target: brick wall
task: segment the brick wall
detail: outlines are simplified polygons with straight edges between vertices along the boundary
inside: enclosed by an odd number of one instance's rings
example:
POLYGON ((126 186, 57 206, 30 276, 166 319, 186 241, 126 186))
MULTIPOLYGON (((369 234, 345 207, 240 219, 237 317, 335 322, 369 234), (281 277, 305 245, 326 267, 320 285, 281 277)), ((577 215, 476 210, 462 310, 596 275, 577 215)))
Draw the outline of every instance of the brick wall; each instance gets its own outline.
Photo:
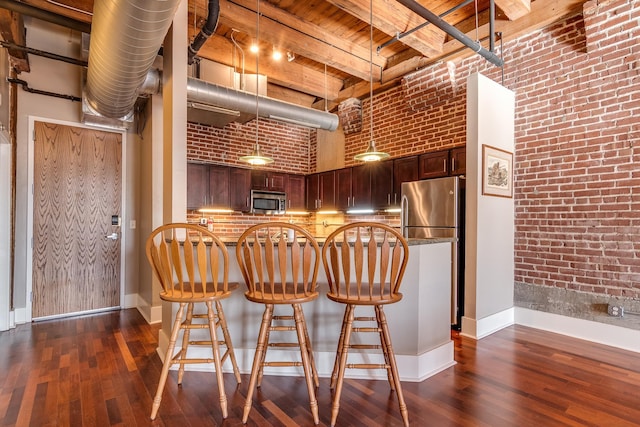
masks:
MULTIPOLYGON (((640 109, 640 3, 635 1, 586 2, 584 14, 506 43, 504 47, 504 71, 477 56, 448 63, 440 63, 405 77, 401 85, 374 97, 374 137, 378 148, 396 157, 465 144, 466 79, 472 73, 479 72, 513 90, 516 95, 514 195, 516 211, 515 238, 516 282, 610 295, 640 298, 640 109)), ((345 165, 353 165, 353 155, 365 148, 369 138, 369 100, 363 100, 363 131, 345 136, 345 165)), ((313 131, 307 138, 310 143, 309 159, 315 159, 316 139, 313 131)), ((190 138, 194 138, 193 128, 190 124, 190 138)), ((247 150, 253 141, 247 141, 244 146, 247 150)))
POLYGON ((510 73, 517 93, 515 189, 516 197, 516 281, 616 296, 640 297, 640 146, 640 32, 638 25, 640 6, 638 2, 585 3, 584 18, 577 17, 525 38, 509 46, 509 63, 517 64, 510 73))
MULTIPOLYGON (((222 129, 188 122, 187 131, 187 159, 207 163, 215 163, 236 166, 248 166, 238 160, 239 157, 250 153, 255 145, 256 139, 256 120, 251 120, 245 124, 235 123, 230 123, 222 129)), ((316 131, 304 127, 285 124, 272 120, 260 118, 259 123, 259 143, 263 154, 271 156, 276 162, 263 168, 293 173, 307 174, 309 170, 311 132, 315 135, 316 131)))
MULTIPOLYGON (((514 183, 516 214, 515 282, 616 296, 640 298, 640 53, 640 2, 611 1, 585 3, 584 14, 506 43, 504 47, 504 82, 502 70, 478 56, 436 65, 404 77, 401 86, 374 97, 374 135, 378 148, 390 152, 394 157, 465 144, 466 79, 471 73, 479 72, 516 92, 516 138, 514 183)), ((365 147, 368 136, 370 103, 363 101, 363 132, 346 136, 345 158, 346 164, 353 164, 352 156, 365 147)))

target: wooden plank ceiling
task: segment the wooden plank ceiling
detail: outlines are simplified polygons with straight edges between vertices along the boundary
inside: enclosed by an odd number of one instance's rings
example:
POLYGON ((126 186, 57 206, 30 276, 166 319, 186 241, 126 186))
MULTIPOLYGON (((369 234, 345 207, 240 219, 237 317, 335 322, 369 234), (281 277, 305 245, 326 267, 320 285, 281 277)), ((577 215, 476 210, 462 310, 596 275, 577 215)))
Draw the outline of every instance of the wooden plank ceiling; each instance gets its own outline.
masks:
MULTIPOLYGON (((256 55, 249 52, 249 46, 256 38, 260 44, 259 72, 268 76, 270 96, 324 109, 326 104, 330 109, 348 97, 368 97, 371 78, 377 91, 398 83, 403 75, 442 59, 475 53, 395 0, 374 0, 371 8, 371 0, 269 0, 260 2, 260 34, 256 32, 258 20, 256 0, 219 0, 220 14, 216 30, 199 51, 198 56, 235 68, 239 72, 254 73, 256 68, 256 55), (283 53, 281 61, 274 61, 270 55, 275 49, 283 53)), ((495 30, 505 41, 548 25, 565 17, 581 12, 584 0, 495 0, 495 30)), ((488 49, 489 27, 489 0, 419 0, 420 4, 474 40, 479 40, 488 49)), ((90 25, 94 0, 22 0, 24 4, 90 25)), ((29 46, 29 39, 24 37, 23 21, 20 13, 4 8, 14 0, 0 0, 0 32, 6 42, 29 46)), ((208 8, 208 0, 188 0, 189 44, 204 24, 208 8)), ((29 72, 28 56, 22 51, 9 49, 12 65, 19 72, 29 72)))

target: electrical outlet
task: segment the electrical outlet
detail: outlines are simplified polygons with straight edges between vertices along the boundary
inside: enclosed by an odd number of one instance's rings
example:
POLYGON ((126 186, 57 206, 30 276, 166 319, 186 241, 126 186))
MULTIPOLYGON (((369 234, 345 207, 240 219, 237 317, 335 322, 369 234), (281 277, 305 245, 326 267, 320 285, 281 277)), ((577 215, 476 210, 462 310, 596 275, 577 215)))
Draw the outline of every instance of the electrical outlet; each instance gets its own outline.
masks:
POLYGON ((623 317, 624 315, 624 308, 621 306, 608 304, 608 313, 610 316, 617 317, 623 317))

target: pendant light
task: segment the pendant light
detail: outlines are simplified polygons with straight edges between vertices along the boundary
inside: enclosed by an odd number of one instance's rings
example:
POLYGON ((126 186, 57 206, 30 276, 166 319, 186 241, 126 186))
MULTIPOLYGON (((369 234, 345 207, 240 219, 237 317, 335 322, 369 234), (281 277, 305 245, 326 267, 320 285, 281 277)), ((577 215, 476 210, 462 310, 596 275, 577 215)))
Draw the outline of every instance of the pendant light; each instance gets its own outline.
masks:
MULTIPOLYGON (((242 156, 238 159, 241 161, 253 165, 266 165, 274 162, 273 158, 263 155, 260 149, 259 140, 259 66, 259 53, 256 53, 256 131, 256 139, 255 146, 250 155, 242 156)), ((256 45, 259 39, 260 27, 260 0, 257 0, 257 15, 256 38, 256 45)))
POLYGON ((370 140, 367 148, 364 152, 354 156, 354 160, 359 161, 368 162, 379 161, 389 157, 389 153, 377 151, 373 135, 373 1, 371 0, 370 3, 370 140))

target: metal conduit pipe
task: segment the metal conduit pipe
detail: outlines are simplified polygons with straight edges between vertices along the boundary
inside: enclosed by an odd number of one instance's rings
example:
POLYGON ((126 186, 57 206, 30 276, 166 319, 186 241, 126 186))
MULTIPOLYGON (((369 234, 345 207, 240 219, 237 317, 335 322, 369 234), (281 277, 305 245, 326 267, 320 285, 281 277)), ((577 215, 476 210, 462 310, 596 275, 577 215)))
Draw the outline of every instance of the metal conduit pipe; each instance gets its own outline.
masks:
POLYGON ((414 0, 395 0, 398 2, 442 30, 492 63, 497 66, 503 66, 504 64, 503 60, 494 53, 482 47, 482 46, 479 42, 475 42, 459 30, 442 19, 414 0))
POLYGON ((339 120, 337 115, 262 96, 257 101, 255 93, 236 90, 190 77, 187 82, 187 101, 212 105, 226 109, 247 113, 256 111, 256 102, 258 102, 258 116, 303 126, 333 131, 337 128, 339 120))
POLYGON ((195 57, 200 49, 211 35, 215 32, 218 24, 220 9, 219 0, 209 0, 208 5, 208 14, 207 19, 202 28, 189 47, 188 52, 188 63, 189 65, 193 64, 195 57))
POLYGON ((140 0, 135 2, 121 1, 96 0, 94 4, 94 12, 89 53, 85 101, 88 106, 102 116, 114 119, 119 119, 130 116, 139 93, 139 88, 144 82, 173 19, 179 0, 140 0))
POLYGON ((12 0, 0 0, 0 8, 6 9, 18 13, 62 26, 77 31, 87 33, 91 33, 91 24, 86 23, 69 18, 31 6, 25 3, 12 0))

